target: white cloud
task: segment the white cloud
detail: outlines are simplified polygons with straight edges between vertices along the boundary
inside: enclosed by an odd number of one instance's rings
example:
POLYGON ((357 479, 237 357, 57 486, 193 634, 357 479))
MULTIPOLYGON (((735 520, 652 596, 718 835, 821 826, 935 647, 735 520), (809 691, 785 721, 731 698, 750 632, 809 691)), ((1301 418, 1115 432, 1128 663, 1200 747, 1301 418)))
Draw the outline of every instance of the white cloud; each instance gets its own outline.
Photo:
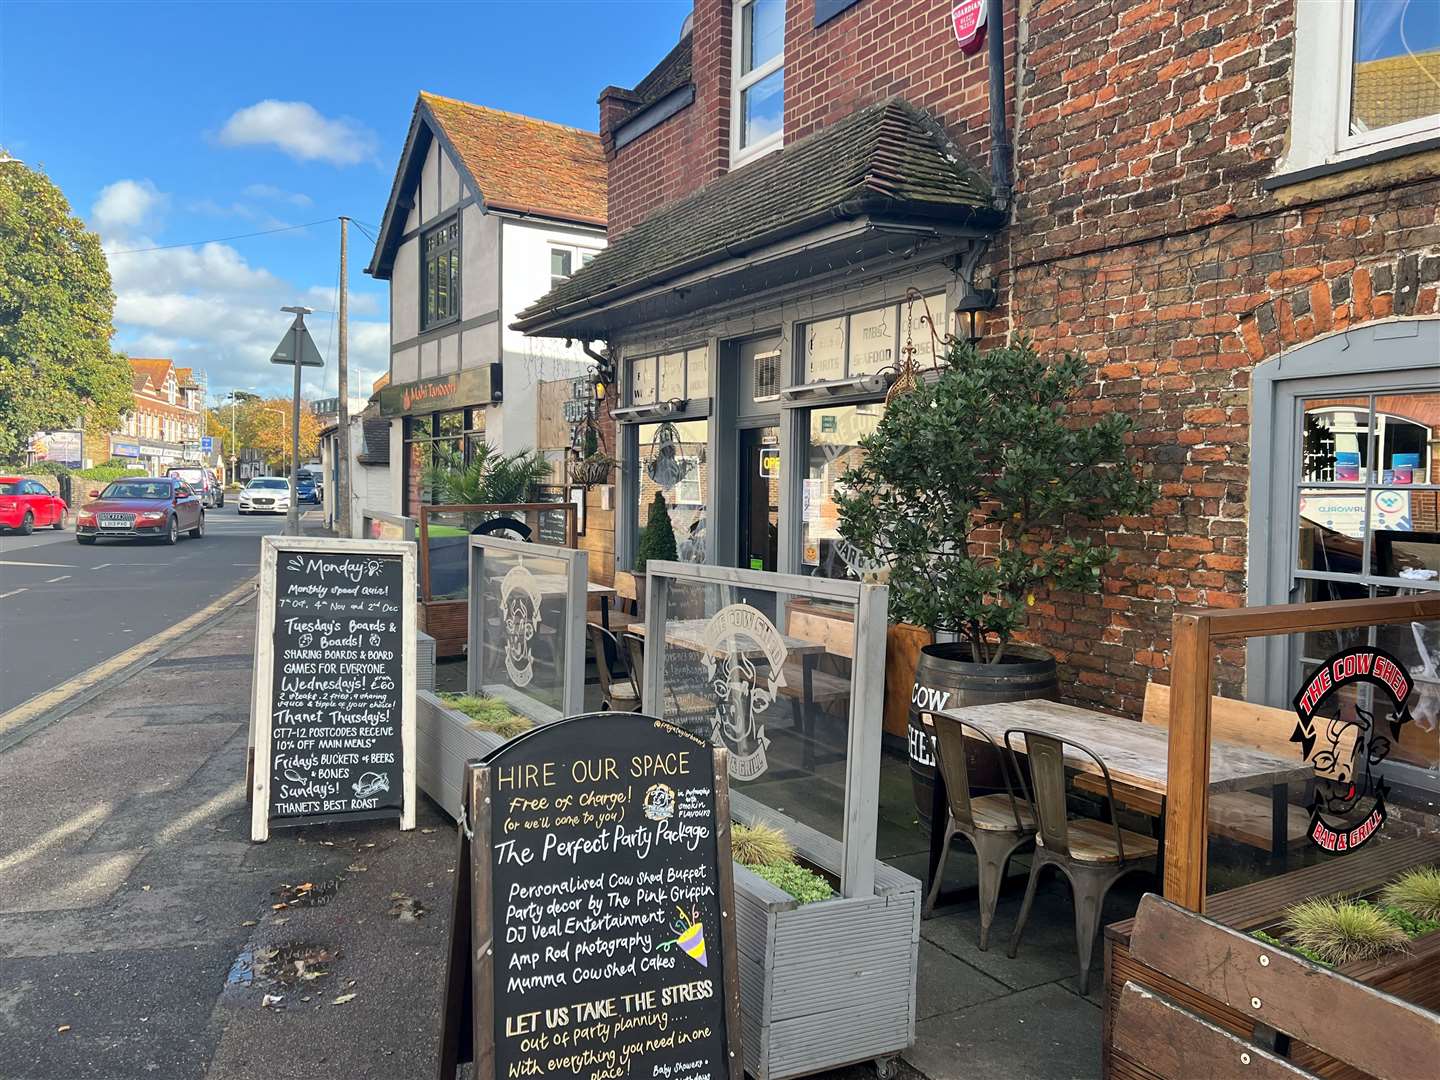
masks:
POLYGON ((166 198, 150 180, 123 179, 106 186, 94 203, 91 214, 92 223, 103 235, 123 234, 145 223, 165 202, 166 198))
POLYGON ((249 184, 242 193, 251 198, 285 203, 301 207, 308 207, 313 205, 313 199, 306 194, 286 191, 273 185, 262 183, 249 184))
POLYGON ((339 165, 354 165, 372 159, 377 146, 376 136, 358 122, 344 118, 327 118, 308 103, 268 99, 235 111, 221 130, 217 139, 226 146, 273 146, 301 161, 319 160, 339 165))

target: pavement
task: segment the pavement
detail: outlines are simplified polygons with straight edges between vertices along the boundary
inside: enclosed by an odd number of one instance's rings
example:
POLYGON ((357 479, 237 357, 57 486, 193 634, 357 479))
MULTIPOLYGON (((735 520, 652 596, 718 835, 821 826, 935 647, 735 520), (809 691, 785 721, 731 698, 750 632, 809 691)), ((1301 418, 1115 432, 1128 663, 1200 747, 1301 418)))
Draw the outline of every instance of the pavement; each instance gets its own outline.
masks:
POLYGON ((259 536, 283 531, 284 516, 239 517, 233 497, 223 509, 206 510, 206 535, 198 541, 185 536, 173 547, 149 540, 131 541, 102 540, 86 547, 76 543, 72 525, 63 531, 41 530, 29 536, 0 534, 0 714, 151 637, 254 577, 258 568, 259 536))
MULTIPOLYGON (((266 844, 250 843, 244 778, 254 631, 254 602, 248 599, 211 616, 207 624, 137 662, 137 670, 98 683, 95 694, 0 752, 0 1080, 212 1080, 433 1077, 435 1071, 456 843, 455 826, 422 796, 414 832, 402 833, 389 823, 276 830, 266 844)), ((1003 894, 988 952, 979 952, 973 903, 942 910, 921 926, 916 1042, 897 1070, 903 1079, 1087 1080, 1100 1077, 1101 952, 1098 946, 1089 995, 1077 992, 1071 897, 1058 880, 1043 885, 1017 959, 1004 954, 1020 899, 1021 875, 1003 894)), ((1138 875, 1113 890, 1105 921, 1129 916, 1149 880, 1138 875)), ((973 857, 959 842, 949 861, 951 886, 973 884, 973 857)), ((829 1080, 854 1080, 875 1075, 866 1065, 825 1074, 829 1080)), ((11 614, 0 606, 0 632, 13 639, 11 614)))

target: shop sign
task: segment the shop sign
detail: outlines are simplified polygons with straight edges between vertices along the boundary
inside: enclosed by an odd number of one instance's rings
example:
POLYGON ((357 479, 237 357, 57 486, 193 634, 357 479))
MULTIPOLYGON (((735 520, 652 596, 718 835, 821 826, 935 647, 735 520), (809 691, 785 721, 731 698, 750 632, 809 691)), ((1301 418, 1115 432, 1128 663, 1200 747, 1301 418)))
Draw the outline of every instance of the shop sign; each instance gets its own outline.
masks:
POLYGON ((979 51, 984 42, 987 0, 958 0, 952 6, 951 19, 957 41, 965 55, 971 55, 979 51))
POLYGON ((763 775, 768 767, 766 752, 770 744, 765 731, 764 715, 778 698, 780 687, 785 685, 784 668, 788 654, 783 637, 773 624, 758 608, 742 603, 725 606, 708 620, 703 637, 706 675, 716 700, 715 738, 729 750, 729 776, 744 782, 763 775), (763 673, 757 669, 756 660, 763 660, 763 673))
POLYGON ((1385 797, 1389 788, 1374 769, 1386 760, 1404 725, 1412 720, 1407 702, 1415 686, 1404 664, 1386 651, 1372 646, 1357 646, 1333 655, 1316 670, 1294 696, 1293 705, 1299 719, 1290 740, 1300 745, 1304 760, 1313 766, 1317 779, 1309 829, 1310 841, 1328 853, 1339 854, 1361 846, 1378 832, 1386 818, 1385 797), (1375 708, 1362 708, 1357 695, 1349 695, 1333 716, 1319 715, 1318 709, 1345 687, 1366 684, 1376 687, 1391 709, 1382 722, 1375 708))
POLYGON ((138 443, 117 441, 111 443, 111 450, 112 456, 130 458, 136 458, 140 457, 140 447, 138 443))
POLYGON ((761 448, 759 455, 759 475, 765 479, 775 479, 779 477, 781 456, 779 448, 761 448))
POLYGON ((500 364, 492 363, 435 378, 384 387, 380 393, 380 410, 383 417, 408 416, 503 401, 502 369, 500 364))

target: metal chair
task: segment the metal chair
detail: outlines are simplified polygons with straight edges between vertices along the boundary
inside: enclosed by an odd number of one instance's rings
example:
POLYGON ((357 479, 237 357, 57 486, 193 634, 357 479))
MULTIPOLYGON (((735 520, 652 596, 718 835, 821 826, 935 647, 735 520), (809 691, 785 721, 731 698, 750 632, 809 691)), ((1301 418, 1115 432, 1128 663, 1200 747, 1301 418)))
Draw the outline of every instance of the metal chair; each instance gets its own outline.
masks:
POLYGON ((1016 799, 1004 755, 987 732, 964 721, 943 714, 927 713, 934 731, 938 765, 948 793, 949 808, 941 856, 921 916, 929 919, 939 894, 952 840, 958 834, 967 837, 975 851, 978 865, 980 918, 979 948, 985 951, 1005 869, 1011 856, 1036 834, 1032 808, 1016 799), (966 735, 984 743, 999 760, 1006 793, 971 797, 966 757, 966 735))
POLYGON ((1038 820, 1038 830, 1025 897, 1006 955, 1015 957, 1033 903, 1040 874, 1046 866, 1054 866, 1070 883, 1074 898, 1080 993, 1088 993, 1090 961, 1106 894, 1116 881, 1134 870, 1151 869, 1159 846, 1157 840, 1121 828, 1113 819, 1108 824, 1084 818, 1071 820, 1068 816, 1064 748, 1070 746, 1093 762, 1103 778, 1108 805, 1115 806, 1113 784, 1106 764, 1094 751, 1079 743, 1045 732, 1013 727, 1004 732, 1004 741, 1029 803, 1034 807, 1038 820), (1034 789, 1034 800, 1030 798, 1012 736, 1023 736, 1034 789))
POLYGON ((638 711, 640 707, 640 694, 627 669, 628 664, 620 642, 614 633, 599 625, 591 623, 588 628, 598 678, 601 687, 604 709, 618 711, 638 711), (626 674, 618 677, 611 665, 615 661, 626 674))

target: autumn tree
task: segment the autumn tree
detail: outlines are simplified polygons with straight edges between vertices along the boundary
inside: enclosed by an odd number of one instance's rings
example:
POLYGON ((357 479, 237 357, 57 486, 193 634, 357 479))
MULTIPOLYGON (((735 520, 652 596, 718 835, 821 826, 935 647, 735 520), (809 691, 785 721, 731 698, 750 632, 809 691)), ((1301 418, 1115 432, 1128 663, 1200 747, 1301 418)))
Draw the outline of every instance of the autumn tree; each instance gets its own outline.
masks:
POLYGON ((71 428, 81 417, 89 430, 112 430, 133 402, 129 365, 110 348, 115 300, 108 265, 99 240, 72 211, 62 192, 46 176, 15 161, 0 162, 0 460, 20 456, 34 432, 71 428))
MULTIPOLYGON (((234 410, 234 448, 259 450, 268 462, 279 462, 289 454, 291 447, 291 399, 284 397, 264 398, 243 392, 234 410)), ((317 450, 320 425, 318 418, 302 403, 300 418, 300 452, 302 461, 314 455, 317 450)), ((232 407, 228 403, 208 410, 207 431, 231 444, 232 407)))

